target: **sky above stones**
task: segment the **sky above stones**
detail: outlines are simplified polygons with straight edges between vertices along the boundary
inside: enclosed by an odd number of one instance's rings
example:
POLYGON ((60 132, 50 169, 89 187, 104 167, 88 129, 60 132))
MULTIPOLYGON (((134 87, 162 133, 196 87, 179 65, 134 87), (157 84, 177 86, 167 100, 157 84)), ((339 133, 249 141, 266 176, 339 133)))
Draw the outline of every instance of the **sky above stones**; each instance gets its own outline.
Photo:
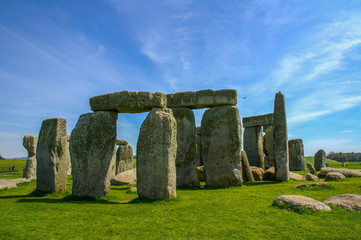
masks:
MULTIPOLYGON (((194 91, 204 89, 236 89, 238 93, 238 105, 241 117, 245 117, 273 112, 274 96, 279 91, 285 94, 287 114, 289 139, 302 138, 307 157, 322 148, 326 151, 361 152, 361 1, 231 1, 190 1, 186 0, 152 1, 120 1, 116 0, 82 1, 22 0, 10 1, 0 0, 0 154, 7 158, 28 156, 22 144, 23 135, 38 135, 43 119, 61 117, 67 119, 68 135, 75 126, 80 114, 90 112, 89 98, 96 95, 124 90, 172 93, 180 91, 194 91)), ((140 126, 147 114, 119 114, 118 125, 118 138, 127 140, 135 150, 140 126)), ((196 122, 199 126, 204 110, 195 110, 196 122)))

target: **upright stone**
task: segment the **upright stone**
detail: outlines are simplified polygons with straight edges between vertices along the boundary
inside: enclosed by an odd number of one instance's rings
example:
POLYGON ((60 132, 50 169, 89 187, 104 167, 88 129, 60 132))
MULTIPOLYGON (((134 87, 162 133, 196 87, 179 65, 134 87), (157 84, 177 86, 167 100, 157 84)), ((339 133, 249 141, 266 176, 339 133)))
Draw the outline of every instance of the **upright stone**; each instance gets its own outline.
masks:
POLYGON ((206 111, 203 116, 201 125, 202 125, 201 141, 202 147, 202 156, 204 163, 206 186, 225 186, 238 185, 242 184, 241 143, 241 124, 238 109, 236 106, 225 106, 221 107, 214 107, 206 111))
POLYGON ((267 126, 263 126, 263 130, 265 133, 265 135, 263 137, 263 143, 264 157, 264 161, 265 169, 269 169, 268 168, 274 167, 273 150, 273 126, 271 125, 267 126))
POLYGON ((320 171, 322 169, 320 168, 326 167, 326 154, 324 150, 322 149, 320 149, 314 156, 314 166, 316 170, 316 171, 320 171))
POLYGON ((133 150, 131 146, 127 144, 128 145, 119 145, 118 149, 116 153, 116 175, 118 175, 118 174, 132 169, 133 167, 133 150))
POLYGON ((67 175, 69 164, 69 151, 67 139, 66 120, 62 118, 56 118, 52 119, 43 120, 39 135, 36 152, 37 166, 37 185, 36 190, 44 192, 65 192, 66 190, 67 175))
POLYGON ((289 181, 289 155, 288 148, 287 125, 285 103, 284 95, 280 92, 275 95, 274 110, 273 136, 273 152, 275 164, 275 170, 276 180, 283 181, 289 181))
POLYGON ((301 171, 306 170, 306 165, 304 156, 304 152, 303 143, 302 139, 294 139, 288 141, 289 153, 289 170, 292 171, 301 171))
POLYGON ((196 153, 197 157, 196 164, 197 168, 199 166, 203 166, 202 156, 201 147, 201 127, 196 127, 196 153))
POLYGON ((165 109, 153 108, 146 118, 141 127, 138 139, 137 148, 137 188, 139 198, 158 199, 168 199, 176 197, 176 168, 175 163, 177 151, 177 124, 171 109, 165 109))
POLYGON ((70 152, 72 164, 73 182, 72 194, 76 196, 88 196, 92 197, 107 196, 110 189, 110 180, 112 173, 111 165, 115 160, 115 150, 117 113, 108 111, 101 111, 97 112, 84 114, 80 116, 75 128, 73 129, 70 140, 70 152))
POLYGON ((244 151, 242 151, 242 172, 243 178, 245 181, 254 182, 253 174, 252 173, 247 156, 246 152, 244 151))
POLYGON ((244 149, 246 152, 249 162, 250 166, 256 166, 261 168, 264 169, 264 159, 263 140, 262 127, 246 127, 244 133, 244 149))
POLYGON ((26 160, 26 165, 23 172, 23 178, 30 179, 36 179, 36 168, 37 164, 36 159, 36 149, 37 145, 38 137, 34 135, 25 135, 23 139, 23 146, 27 149, 28 153, 27 162, 26 160))

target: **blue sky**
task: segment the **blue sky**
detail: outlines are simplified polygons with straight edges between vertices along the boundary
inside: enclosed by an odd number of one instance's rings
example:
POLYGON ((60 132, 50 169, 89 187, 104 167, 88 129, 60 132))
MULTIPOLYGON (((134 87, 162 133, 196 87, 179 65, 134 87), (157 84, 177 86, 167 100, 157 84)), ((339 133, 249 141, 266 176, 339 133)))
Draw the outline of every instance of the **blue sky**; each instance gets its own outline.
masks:
MULTIPOLYGON (((190 1, 186 0, 152 1, 122 1, 114 0, 82 1, 22 0, 12 1, 0 0, 0 154, 8 158, 28 155, 22 144, 22 136, 31 134, 38 135, 43 119, 61 117, 68 119, 68 135, 75 126, 80 114, 90 112, 89 98, 96 95, 126 90, 172 93, 179 91, 192 91, 204 89, 236 89, 238 93, 238 105, 241 117, 263 114, 272 112, 275 93, 282 90, 286 100, 289 139, 303 138, 306 155, 312 155, 321 147, 326 151, 361 152, 361 1, 190 1)), ((119 114, 118 125, 118 138, 125 139, 135 148, 140 126, 147 114, 119 114)), ((195 114, 198 126, 204 110, 196 110, 195 114)))

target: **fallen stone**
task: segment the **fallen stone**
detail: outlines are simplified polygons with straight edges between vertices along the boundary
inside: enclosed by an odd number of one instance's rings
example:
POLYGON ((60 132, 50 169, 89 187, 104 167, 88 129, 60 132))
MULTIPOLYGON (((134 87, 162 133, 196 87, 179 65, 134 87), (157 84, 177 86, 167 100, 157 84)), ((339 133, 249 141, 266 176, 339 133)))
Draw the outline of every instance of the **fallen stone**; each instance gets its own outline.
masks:
POLYGON ((317 172, 313 165, 311 163, 307 162, 306 165, 311 174, 315 174, 317 172))
POLYGON ((336 172, 330 172, 326 174, 325 180, 328 181, 334 181, 341 180, 346 178, 342 173, 336 172))
POLYGON ((111 180, 111 185, 132 185, 137 184, 136 172, 136 168, 120 173, 117 175, 112 179, 111 180))
POLYGON ((304 184, 300 184, 293 187, 293 188, 297 188, 310 187, 321 187, 328 186, 330 185, 326 182, 316 182, 318 183, 304 184))
POLYGON ((52 119, 43 120, 39 135, 36 152, 37 166, 37 181, 36 190, 43 192, 66 192, 67 175, 69 168, 69 161, 70 161, 67 137, 66 120, 62 118, 56 118, 52 119))
POLYGON ((288 141, 289 153, 289 170, 292 171, 301 171, 306 170, 306 165, 304 156, 304 152, 303 143, 302 139, 294 139, 288 141))
POLYGON ((149 92, 137 92, 121 91, 123 92, 118 92, 101 95, 90 98, 90 105, 92 111, 116 111, 120 113, 139 113, 146 112, 150 111, 153 107, 161 108, 165 108, 167 103, 167 98, 165 94, 160 92, 153 93, 149 92))
POLYGON ((120 139, 116 139, 116 145, 128 145, 128 142, 125 140, 120 139))
POLYGON ((261 168, 253 166, 250 167, 250 168, 252 172, 253 177, 255 181, 263 181, 264 175, 264 170, 261 168))
POLYGON ((316 170, 316 171, 320 171, 322 169, 320 168, 326 167, 326 154, 324 150, 322 149, 318 151, 317 152, 314 157, 314 166, 316 170))
POLYGON ((273 125, 273 113, 268 114, 249 117, 246 117, 242 119, 242 123, 244 128, 251 127, 259 127, 264 126, 273 125))
POLYGON ((202 155, 206 179, 206 186, 227 186, 242 185, 242 164, 241 147, 242 143, 241 136, 241 124, 238 109, 236 106, 223 106, 221 107, 214 107, 206 111, 203 116, 201 125, 202 125, 201 141, 202 143, 202 155))
POLYGON ((317 181, 320 179, 318 177, 310 173, 306 173, 304 176, 304 178, 308 181, 317 181))
POLYGON ((23 146, 27 149, 28 153, 28 157, 26 163, 26 165, 23 171, 23 178, 34 179, 36 179, 36 168, 37 164, 36 159, 36 150, 38 137, 34 135, 25 135, 23 139, 23 146))
POLYGON ((75 128, 73 129, 70 140, 70 150, 72 165, 73 183, 72 194, 75 196, 88 196, 92 197, 107 196, 110 190, 110 179, 115 170, 112 168, 115 162, 115 156, 116 126, 118 115, 116 112, 102 111, 92 113, 84 114, 80 116, 75 128))
POLYGON ((237 91, 232 89, 217 90, 213 90, 207 89, 209 90, 202 90, 195 92, 190 91, 184 92, 178 92, 174 94, 167 94, 167 108, 185 107, 189 108, 194 109, 208 108, 218 106, 232 105, 233 106, 237 104, 237 91))
POLYGON ((283 203, 288 207, 292 208, 299 207, 306 207, 306 208, 314 211, 318 210, 319 211, 331 211, 331 208, 322 202, 315 200, 311 198, 300 195, 281 195, 275 199, 275 203, 283 203))
POLYGON ((175 163, 177 151, 177 124, 171 109, 165 109, 153 108, 144 121, 140 129, 137 146, 137 186, 139 198, 158 199, 168 199, 176 197, 176 168, 175 163))
POLYGON ((9 179, 0 179, 0 189, 7 189, 16 188, 17 186, 15 182, 9 181, 7 180, 9 179))
POLYGON ((301 181, 305 180, 305 177, 302 175, 296 173, 290 172, 289 175, 290 179, 297 181, 301 181))
POLYGON ((342 194, 344 195, 340 195, 332 197, 331 197, 325 200, 324 203, 333 205, 339 207, 340 207, 346 210, 352 211, 361 212, 361 195, 353 194, 342 194))
POLYGON ((270 167, 272 168, 267 168, 269 169, 265 170, 263 177, 263 180, 269 180, 273 181, 276 180, 275 172, 275 168, 274 167, 270 167))
POLYGON ((351 177, 361 177, 361 172, 357 170, 347 169, 339 168, 335 168, 323 167, 320 172, 320 176, 324 177, 330 172, 338 172, 342 174, 346 177, 348 178, 351 177))
POLYGON ((242 156, 242 172, 243 180, 246 181, 250 182, 254 182, 253 174, 252 173, 247 156, 246 152, 244 151, 241 152, 242 156))
POLYGON ((198 177, 199 181, 205 181, 204 166, 200 166, 196 168, 197 170, 198 177))
POLYGON ((263 139, 262 128, 260 127, 246 127, 243 135, 244 139, 244 151, 246 152, 250 166, 256 166, 261 168, 264 169, 264 156, 263 143, 263 139))

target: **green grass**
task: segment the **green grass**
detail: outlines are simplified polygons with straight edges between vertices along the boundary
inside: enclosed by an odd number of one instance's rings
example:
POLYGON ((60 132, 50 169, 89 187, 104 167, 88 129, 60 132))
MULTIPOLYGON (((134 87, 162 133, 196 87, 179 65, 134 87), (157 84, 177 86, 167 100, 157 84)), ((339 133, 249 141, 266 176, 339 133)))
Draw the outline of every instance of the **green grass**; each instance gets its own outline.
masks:
POLYGON ((23 168, 24 168, 26 164, 26 160, 0 160, 0 179, 9 178, 22 178, 23 174, 23 168), (10 164, 12 167, 14 164, 15 168, 15 171, 9 171, 8 169, 10 164))
POLYGON ((361 178, 350 179, 340 182, 331 182, 330 187, 319 188, 293 189, 299 182, 292 181, 280 183, 267 181, 263 182, 246 183, 239 187, 219 188, 206 188, 196 189, 178 188, 176 199, 165 201, 142 201, 137 198, 137 194, 129 191, 129 186, 112 186, 109 196, 95 199, 85 199, 81 200, 71 197, 72 179, 69 175, 66 193, 43 194, 35 192, 36 182, 21 184, 17 189, 0 190, 0 233, 1 239, 360 239, 361 233, 361 214, 347 211, 333 206, 333 212, 311 212, 304 209, 299 209, 295 212, 286 208, 282 209, 273 205, 274 199, 280 195, 289 194, 298 194, 306 196, 322 201, 332 196, 347 193, 361 194, 361 178))

